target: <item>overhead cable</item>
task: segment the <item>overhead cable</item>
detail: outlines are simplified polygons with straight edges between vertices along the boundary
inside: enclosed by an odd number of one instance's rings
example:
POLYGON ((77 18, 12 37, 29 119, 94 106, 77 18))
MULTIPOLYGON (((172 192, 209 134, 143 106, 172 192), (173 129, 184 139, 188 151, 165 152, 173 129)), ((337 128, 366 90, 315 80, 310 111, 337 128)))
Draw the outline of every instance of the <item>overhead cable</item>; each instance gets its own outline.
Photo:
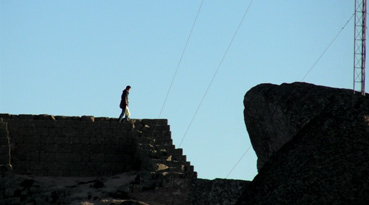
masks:
POLYGON ((200 109, 203 102, 218 72, 221 67, 226 56, 239 30, 252 4, 253 0, 251 0, 250 3, 245 11, 243 16, 232 38, 221 60, 210 82, 199 104, 192 118, 188 127, 179 145, 180 147, 183 142, 193 122, 196 117, 199 110, 200 109))
POLYGON ((168 90, 165 98, 161 109, 159 114, 159 118, 160 118, 164 109, 168 97, 172 87, 177 74, 181 63, 185 52, 189 41, 192 35, 193 30, 197 21, 198 17, 202 7, 203 3, 204 0, 202 0, 198 10, 194 21, 192 25, 192 27, 189 34, 185 44, 185 46, 183 50, 177 65, 177 67, 172 79, 168 90))
MULTIPOLYGON (((352 19, 355 14, 353 14, 347 21, 341 29, 336 35, 323 52, 314 63, 304 76, 301 81, 305 81, 304 80, 312 70, 317 64, 326 52, 338 37, 348 24, 352 19)), ((229 173, 227 174, 226 179, 230 175, 240 162, 249 150, 251 147, 251 145, 249 145, 249 146, 246 150, 241 157, 233 167, 229 173)), ((293 95, 289 95, 289 97, 283 102, 285 102, 293 95)), ((293 90, 291 93, 292 93, 295 91, 293 90)))

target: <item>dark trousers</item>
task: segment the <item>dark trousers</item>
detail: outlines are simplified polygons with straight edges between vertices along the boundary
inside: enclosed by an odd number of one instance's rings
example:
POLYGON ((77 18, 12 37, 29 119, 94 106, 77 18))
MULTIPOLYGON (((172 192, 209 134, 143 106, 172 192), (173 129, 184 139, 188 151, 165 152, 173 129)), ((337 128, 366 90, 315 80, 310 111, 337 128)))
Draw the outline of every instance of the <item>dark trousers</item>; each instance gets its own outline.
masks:
MULTIPOLYGON (((122 110, 121 114, 120 115, 118 120, 119 120, 120 122, 123 117, 125 113, 126 107, 127 106, 121 106, 123 107, 122 110)), ((126 121, 128 118, 126 115, 125 117, 126 121)))

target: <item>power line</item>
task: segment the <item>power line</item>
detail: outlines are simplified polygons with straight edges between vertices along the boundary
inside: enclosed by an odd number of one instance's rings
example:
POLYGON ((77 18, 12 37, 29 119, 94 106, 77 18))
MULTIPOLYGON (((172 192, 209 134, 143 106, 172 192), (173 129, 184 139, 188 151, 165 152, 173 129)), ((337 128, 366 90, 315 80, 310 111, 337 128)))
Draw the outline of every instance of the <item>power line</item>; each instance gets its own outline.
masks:
POLYGON ((318 58, 308 71, 302 79, 303 82, 304 80, 307 76, 317 64, 326 52, 338 37, 340 34, 344 29, 350 21, 351 21, 355 14, 354 13, 344 25, 341 29, 336 35, 326 48, 318 58))
POLYGON ((246 154, 249 150, 250 150, 251 146, 250 144, 249 146, 238 161, 236 163, 230 171, 225 178, 229 178, 228 177, 233 171, 237 166, 246 154))
POLYGON ((176 76, 183 58, 185 52, 189 41, 191 37, 192 33, 198 18, 200 12, 202 7, 203 3, 204 0, 202 0, 198 10, 194 21, 192 25, 192 27, 189 34, 185 44, 185 46, 180 57, 179 61, 177 65, 177 67, 172 79, 168 90, 164 101, 160 112, 159 114, 159 118, 160 118, 166 103, 168 97, 174 82, 176 76))
MULTIPOLYGON (((353 14, 347 21, 341 29, 336 35, 323 52, 314 63, 304 76, 301 81, 305 81, 304 80, 308 75, 311 71, 317 64, 323 56, 333 43, 336 40, 340 34, 345 28, 352 19, 355 14, 353 14)), ((249 145, 249 146, 246 150, 241 157, 233 167, 229 173, 227 174, 226 179, 230 175, 240 162, 249 150, 251 147, 251 145, 249 145)), ((284 102, 286 102, 292 96, 290 95, 284 102)), ((292 93, 296 90, 294 89, 291 93, 292 93)))
POLYGON ((244 14, 233 36, 222 58, 211 80, 200 102, 194 114, 186 131, 179 145, 179 147, 180 147, 190 128, 193 122, 196 117, 199 110, 210 88, 224 60, 238 32, 246 16, 252 4, 253 0, 251 0, 251 1, 244 13, 244 14))

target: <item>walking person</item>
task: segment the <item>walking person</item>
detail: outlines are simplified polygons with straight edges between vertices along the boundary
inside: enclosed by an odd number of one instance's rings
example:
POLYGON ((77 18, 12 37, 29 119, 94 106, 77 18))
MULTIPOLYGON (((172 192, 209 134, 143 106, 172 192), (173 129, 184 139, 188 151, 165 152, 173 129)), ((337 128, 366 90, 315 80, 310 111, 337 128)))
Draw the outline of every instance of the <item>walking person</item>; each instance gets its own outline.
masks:
POLYGON ((131 86, 127 85, 125 89, 122 94, 121 98, 120 107, 122 110, 122 112, 119 117, 119 121, 120 123, 123 119, 124 114, 125 116, 124 120, 127 121, 128 121, 129 113, 129 100, 128 96, 131 89, 131 86))

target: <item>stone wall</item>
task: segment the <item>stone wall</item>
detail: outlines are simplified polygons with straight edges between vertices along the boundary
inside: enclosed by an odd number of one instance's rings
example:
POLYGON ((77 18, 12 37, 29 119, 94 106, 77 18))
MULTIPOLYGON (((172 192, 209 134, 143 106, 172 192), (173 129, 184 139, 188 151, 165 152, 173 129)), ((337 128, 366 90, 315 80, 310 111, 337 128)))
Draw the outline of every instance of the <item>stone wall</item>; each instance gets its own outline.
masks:
POLYGON ((10 165, 10 150, 8 133, 7 124, 0 119, 0 165, 10 165))
POLYGON ((193 167, 187 162, 185 162, 186 157, 182 155, 182 150, 176 149, 172 143, 170 129, 167 120, 163 119, 159 120, 134 120, 124 123, 119 123, 116 118, 95 118, 92 116, 72 117, 45 115, 18 115, 0 114, 0 119, 2 118, 0 141, 1 145, 0 155, 1 163, 6 160, 6 151, 10 149, 10 158, 14 173, 21 174, 29 174, 43 176, 110 176, 122 172, 143 170, 154 171, 171 168, 161 163, 154 163, 151 156, 156 155, 181 156, 183 162, 177 166, 188 172, 193 172, 193 167), (7 146, 5 138, 10 138, 10 146, 7 146), (163 141, 164 138, 166 143, 158 144, 163 141), (158 145, 165 146, 159 148, 158 145))

